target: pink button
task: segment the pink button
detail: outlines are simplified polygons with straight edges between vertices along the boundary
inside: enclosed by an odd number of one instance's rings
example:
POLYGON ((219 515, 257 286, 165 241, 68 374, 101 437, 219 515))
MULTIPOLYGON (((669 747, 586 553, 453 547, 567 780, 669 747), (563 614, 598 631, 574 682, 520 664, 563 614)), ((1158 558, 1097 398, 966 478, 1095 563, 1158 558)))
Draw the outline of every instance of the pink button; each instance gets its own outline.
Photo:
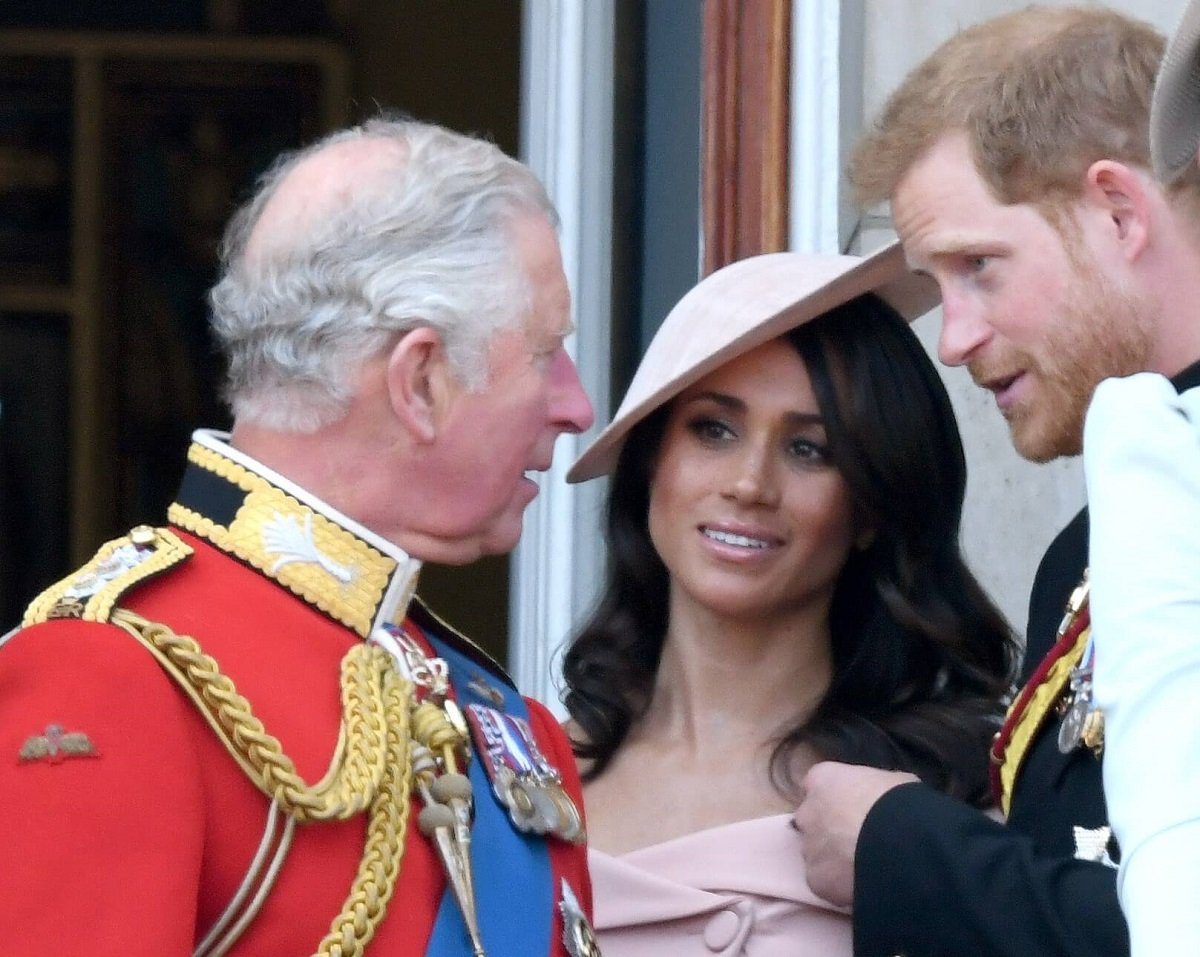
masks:
POLYGON ((704 942, 709 949, 716 953, 723 951, 731 945, 737 936, 740 925, 740 917, 732 910, 722 910, 712 917, 706 925, 703 936, 704 942))

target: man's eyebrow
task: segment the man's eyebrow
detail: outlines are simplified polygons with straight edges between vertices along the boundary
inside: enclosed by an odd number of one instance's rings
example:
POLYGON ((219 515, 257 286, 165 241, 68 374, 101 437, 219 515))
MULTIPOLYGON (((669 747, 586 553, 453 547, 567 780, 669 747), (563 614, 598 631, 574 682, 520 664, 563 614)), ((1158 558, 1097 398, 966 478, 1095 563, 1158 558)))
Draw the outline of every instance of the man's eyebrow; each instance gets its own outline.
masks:
MULTIPOLYGON (((1006 249, 1007 245, 984 235, 967 231, 956 231, 956 232, 937 237, 935 241, 920 250, 922 259, 929 261, 982 252, 991 249, 1002 251, 1006 249)), ((913 263, 909 259, 910 269, 913 263)))

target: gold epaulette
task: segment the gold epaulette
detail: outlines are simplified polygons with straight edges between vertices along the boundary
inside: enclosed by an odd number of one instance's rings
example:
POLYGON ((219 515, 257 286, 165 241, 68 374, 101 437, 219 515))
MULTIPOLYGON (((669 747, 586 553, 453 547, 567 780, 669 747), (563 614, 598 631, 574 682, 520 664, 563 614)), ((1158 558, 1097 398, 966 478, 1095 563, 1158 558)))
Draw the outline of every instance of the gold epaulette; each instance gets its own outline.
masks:
POLYGON ((193 550, 169 529, 138 526, 127 535, 104 544, 87 564, 42 592, 28 607, 22 621, 22 627, 57 618, 72 618, 98 622, 107 622, 121 597, 142 582, 161 573, 187 559, 193 550))
POLYGON ((358 957, 382 920, 395 889, 406 842, 413 780, 409 730, 415 695, 386 650, 374 644, 356 643, 343 659, 341 682, 342 713, 337 745, 331 765, 321 781, 309 785, 219 667, 192 638, 119 607, 118 603, 133 587, 187 559, 193 550, 168 529, 139 526, 122 538, 106 543, 88 564, 40 594, 25 612, 22 627, 61 617, 112 623, 141 643, 187 695, 241 769, 271 803, 264 838, 238 893, 198 948, 197 953, 223 953, 244 931, 269 893, 291 845, 294 825, 303 822, 347 819, 366 810, 369 815, 364 853, 346 901, 316 953, 358 957), (279 814, 287 816, 282 835, 275 832, 279 814))

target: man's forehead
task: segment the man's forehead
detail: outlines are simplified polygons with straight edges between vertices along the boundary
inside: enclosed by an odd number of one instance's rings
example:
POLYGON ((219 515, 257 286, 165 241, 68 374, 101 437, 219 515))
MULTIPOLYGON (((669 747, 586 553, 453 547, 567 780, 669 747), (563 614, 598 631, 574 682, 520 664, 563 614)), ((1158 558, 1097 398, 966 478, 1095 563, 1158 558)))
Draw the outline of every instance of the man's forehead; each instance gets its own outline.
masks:
POLYGON ((898 183, 891 197, 892 219, 907 254, 911 256, 911 247, 919 237, 923 253, 933 254, 961 249, 983 239, 986 226, 977 219, 981 210, 993 211, 999 207, 976 168, 965 134, 955 132, 943 135, 912 163, 898 183))

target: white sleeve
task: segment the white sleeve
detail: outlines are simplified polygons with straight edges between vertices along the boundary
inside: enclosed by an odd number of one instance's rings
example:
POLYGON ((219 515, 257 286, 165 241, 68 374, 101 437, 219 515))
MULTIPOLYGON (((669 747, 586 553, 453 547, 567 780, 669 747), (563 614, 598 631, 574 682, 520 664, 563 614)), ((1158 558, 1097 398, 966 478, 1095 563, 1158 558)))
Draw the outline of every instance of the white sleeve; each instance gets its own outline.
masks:
POLYGON ((1084 464, 1090 510, 1090 607, 1095 649, 1094 701, 1105 713, 1104 785, 1110 820, 1123 854, 1117 886, 1130 929, 1134 957, 1200 954, 1200 388, 1178 395, 1165 377, 1144 373, 1124 379, 1108 380, 1099 385, 1087 414, 1084 433, 1084 464))

